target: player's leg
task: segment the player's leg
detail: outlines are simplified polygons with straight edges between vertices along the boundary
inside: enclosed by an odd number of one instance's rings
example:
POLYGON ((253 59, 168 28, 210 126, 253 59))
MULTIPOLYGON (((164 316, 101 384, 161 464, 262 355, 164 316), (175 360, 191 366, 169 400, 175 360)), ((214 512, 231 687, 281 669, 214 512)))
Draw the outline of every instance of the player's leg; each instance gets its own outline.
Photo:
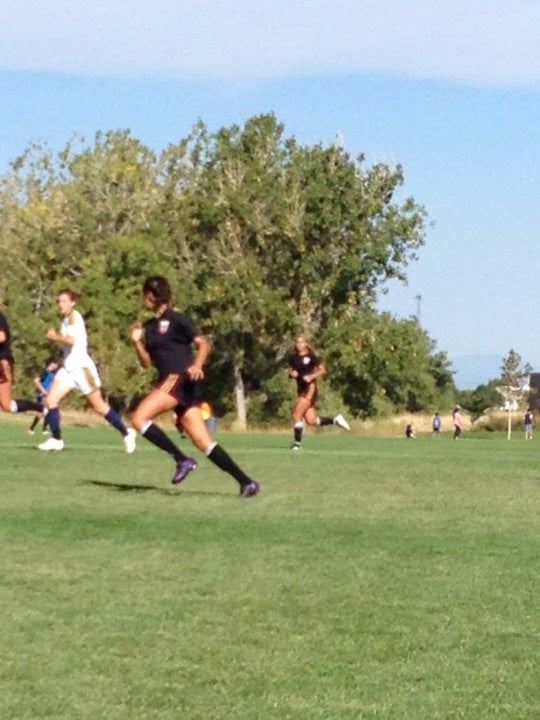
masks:
POLYGON ((299 396, 293 410, 293 435, 294 433, 292 449, 295 450, 300 450, 304 431, 304 421, 306 414, 310 409, 312 404, 310 399, 303 396, 299 396))
POLYGON ((36 427, 40 421, 44 416, 43 413, 38 412, 35 415, 28 430, 28 433, 33 435, 36 427))
POLYGON ((193 405, 185 410, 181 416, 182 428, 190 438, 195 446, 200 450, 219 468, 233 477, 238 483, 240 487, 240 496, 245 498, 254 496, 258 493, 260 488, 259 484, 247 475, 234 461, 229 455, 211 436, 198 405, 193 405))
POLYGON ((333 425, 337 425, 347 430, 350 430, 350 426, 342 415, 340 414, 334 417, 318 415, 315 409, 316 408, 312 408, 313 412, 309 414, 309 419, 306 415, 306 421, 311 425, 326 426, 333 425))
POLYGON ((48 433, 49 423, 48 413, 48 409, 45 405, 42 415, 43 419, 42 430, 43 435, 48 433))
POLYGON ((305 413, 305 419, 306 423, 310 426, 316 426, 328 424, 326 421, 326 418, 320 418, 315 407, 314 406, 310 406, 305 413), (323 422, 320 421, 323 420, 323 422))
POLYGON ((95 388, 85 395, 87 401, 94 411, 100 415, 112 426, 121 433, 124 439, 124 445, 125 451, 129 454, 133 453, 136 448, 136 431, 132 428, 127 428, 119 413, 108 404, 104 399, 100 388, 95 388))
POLYGON ((11 412, 12 400, 13 370, 13 364, 7 359, 0 359, 0 409, 5 412, 11 412))
POLYGON ((305 419, 308 425, 315 426, 320 426, 320 427, 332 425, 337 425, 347 430, 350 430, 350 426, 343 416, 340 414, 334 417, 326 416, 322 416, 317 413, 315 406, 311 406, 305 415, 305 419))
POLYGON ((42 409, 42 405, 34 401, 25 399, 13 399, 12 395, 14 380, 14 363, 9 359, 2 359, 0 362, 0 409, 9 413, 14 413, 25 412, 31 410, 39 413, 42 409))
POLYGON ((4 381, 0 383, 0 409, 5 412, 11 412, 12 398, 11 386, 8 382, 4 381))
POLYGON ((132 424, 137 431, 150 442, 161 450, 172 456, 176 463, 176 470, 171 481, 175 484, 181 482, 191 470, 195 469, 197 463, 192 458, 188 458, 159 426, 154 423, 153 419, 163 413, 173 411, 179 402, 176 398, 158 386, 142 399, 133 412, 131 418, 132 424))
POLYGON ((18 413, 30 411, 39 412, 41 411, 43 407, 42 404, 32 400, 21 398, 16 399, 12 400, 11 407, 11 413, 18 413))
POLYGON ((45 451, 54 451, 63 450, 64 446, 64 442, 62 438, 60 410, 60 405, 62 401, 74 388, 74 384, 73 380, 63 367, 61 368, 56 375, 52 385, 47 395, 46 402, 48 411, 49 425, 51 432, 51 437, 47 440, 39 445, 38 448, 45 451))
POLYGON ((332 420, 333 424, 338 426, 348 431, 351 429, 349 424, 342 414, 337 414, 332 420))

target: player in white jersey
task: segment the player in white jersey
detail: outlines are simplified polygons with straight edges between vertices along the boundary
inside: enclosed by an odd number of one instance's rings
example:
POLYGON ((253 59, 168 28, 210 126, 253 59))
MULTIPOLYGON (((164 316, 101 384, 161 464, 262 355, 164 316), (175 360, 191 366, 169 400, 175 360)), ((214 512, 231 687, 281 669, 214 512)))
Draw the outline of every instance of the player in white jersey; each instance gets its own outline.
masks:
POLYGON ((46 399, 49 421, 52 437, 38 446, 41 451, 57 451, 65 448, 61 433, 59 404, 73 390, 79 390, 86 398, 92 409, 102 416, 123 435, 125 451, 130 454, 135 450, 136 430, 126 427, 119 414, 106 403, 101 394, 101 381, 96 367, 87 350, 87 336, 84 320, 75 305, 79 295, 70 289, 63 289, 57 295, 57 306, 62 318, 60 333, 51 327, 45 334, 50 341, 58 344, 62 347, 64 358, 63 367, 58 370, 46 399))

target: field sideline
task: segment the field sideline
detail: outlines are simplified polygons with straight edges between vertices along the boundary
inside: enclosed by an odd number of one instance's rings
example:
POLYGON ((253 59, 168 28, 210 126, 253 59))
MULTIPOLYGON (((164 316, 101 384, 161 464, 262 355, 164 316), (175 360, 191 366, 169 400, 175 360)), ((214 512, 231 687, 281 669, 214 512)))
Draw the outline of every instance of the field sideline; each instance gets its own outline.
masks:
POLYGON ((263 486, 258 498, 238 500, 235 482, 194 451, 200 466, 179 490, 169 484, 173 462, 142 439, 134 456, 124 455, 120 436, 109 428, 65 427, 66 451, 50 455, 34 449, 42 435, 27 437, 23 424, 1 424, 2 489, 0 534, 2 631, 0 717, 12 720, 179 720, 494 720, 536 720, 540 715, 540 585, 539 580, 540 436, 527 443, 519 433, 509 443, 503 434, 471 434, 454 443, 449 434, 413 440, 356 437, 333 428, 308 436, 300 453, 289 452, 290 437, 278 434, 217 435, 224 446, 263 486))

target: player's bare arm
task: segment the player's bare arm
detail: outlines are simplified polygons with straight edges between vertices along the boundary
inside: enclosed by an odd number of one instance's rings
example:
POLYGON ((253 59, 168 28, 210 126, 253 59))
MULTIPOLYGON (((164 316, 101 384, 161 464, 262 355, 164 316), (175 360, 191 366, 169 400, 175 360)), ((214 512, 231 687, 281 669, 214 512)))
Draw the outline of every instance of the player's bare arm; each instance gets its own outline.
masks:
POLYGON ((130 337, 135 349, 141 365, 146 368, 152 366, 152 361, 149 354, 146 349, 143 342, 144 330, 141 321, 137 321, 131 326, 130 337))
POLYGON ((304 380, 308 383, 310 383, 320 378, 324 377, 327 373, 327 369, 325 365, 321 364, 318 368, 308 375, 304 376, 304 380))
POLYGON ((65 336, 56 331, 54 328, 49 328, 46 333, 47 339, 60 345, 73 346, 75 342, 75 338, 69 335, 65 336))
POLYGON ((204 379, 204 366, 206 363, 211 351, 211 347, 210 343, 206 337, 200 334, 193 339, 193 343, 196 349, 196 356, 193 363, 187 368, 187 372, 191 380, 196 381, 200 381, 204 379))

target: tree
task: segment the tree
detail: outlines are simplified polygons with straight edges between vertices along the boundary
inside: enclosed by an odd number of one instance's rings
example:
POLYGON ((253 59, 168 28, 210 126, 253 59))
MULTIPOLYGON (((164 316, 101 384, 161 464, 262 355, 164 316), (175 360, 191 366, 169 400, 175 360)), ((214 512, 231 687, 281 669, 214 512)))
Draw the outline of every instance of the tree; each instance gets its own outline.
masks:
POLYGON ((294 138, 284 139, 282 126, 272 114, 253 117, 242 127, 225 128, 211 136, 200 124, 176 168, 198 168, 196 184, 183 189, 183 207, 191 209, 191 248, 204 247, 204 259, 195 270, 198 286, 206 289, 198 310, 203 324, 221 341, 222 363, 230 368, 239 419, 246 421, 246 394, 258 389, 276 375, 295 332, 308 331, 320 339, 328 327, 346 323, 362 310, 372 310, 378 285, 389 277, 404 277, 404 268, 423 241, 424 210, 411 199, 397 205, 393 195, 403 180, 401 168, 392 169, 380 164, 366 171, 362 156, 355 162, 339 146, 300 147, 294 138))
POLYGON ((502 362, 500 384, 497 388, 505 403, 505 407, 508 411, 508 427, 507 436, 509 440, 511 439, 512 425, 512 413, 516 410, 528 391, 525 384, 526 380, 529 376, 532 368, 528 364, 523 367, 521 356, 515 351, 512 348, 502 362))
POLYGON ((203 289, 196 312, 199 321, 214 338, 221 367, 227 368, 232 380, 237 416, 240 423, 245 425, 247 418, 247 395, 269 376, 268 359, 294 326, 287 308, 287 289, 275 279, 276 269, 283 268, 283 259, 278 263, 277 257, 285 221, 286 192, 283 181, 284 167, 284 152, 281 142, 282 128, 272 115, 249 120, 244 127, 233 126, 210 137, 200 125, 189 151, 190 167, 202 167, 195 184, 185 190, 185 205, 191 213, 189 220, 191 230, 189 246, 196 261, 193 276, 196 286, 203 289))
MULTIPOLYGON (((244 424, 256 397, 259 417, 274 412, 283 398, 282 367, 295 333, 310 331, 319 347, 330 348, 332 392, 345 399, 355 414, 377 412, 380 407, 420 409, 442 395, 450 387, 447 360, 415 323, 378 316, 374 309, 378 289, 387 278, 405 278, 405 269, 423 242, 425 210, 411 198, 397 199, 404 175, 401 168, 379 164, 367 169, 363 156, 353 159, 337 144, 305 146, 288 137, 272 113, 211 133, 200 121, 187 138, 165 149, 158 157, 127 131, 98 133, 91 144, 75 137, 55 158, 45 147, 34 145, 13 163, 11 171, 0 182, 0 245, 4 266, 0 291, 17 305, 18 347, 29 369, 47 350, 43 328, 55 321, 54 298, 60 288, 69 284, 84 292, 82 306, 108 390, 129 398, 141 391, 143 380, 136 370, 126 331, 133 317, 140 312, 140 286, 149 273, 169 276, 177 301, 213 339, 215 350, 210 371, 210 387, 230 388, 237 415, 244 424)), ((220 412, 229 412, 233 403, 223 399, 220 412)))
POLYGON ((317 334, 329 324, 343 307, 349 307, 351 313, 372 308, 379 286, 390 277, 404 279, 404 269, 423 243, 424 209, 409 198, 399 205, 393 197, 403 181, 402 167, 391 168, 381 163, 366 170, 363 155, 354 160, 338 145, 301 147, 292 139, 287 145, 290 159, 288 194, 296 211, 287 252, 289 292, 303 327, 317 334))
POLYGON ((365 417, 397 411, 417 412, 438 406, 453 396, 454 388, 449 360, 445 353, 436 353, 434 343, 415 320, 399 320, 388 313, 371 312, 359 314, 348 320, 329 328, 324 334, 324 345, 329 348, 328 363, 332 370, 329 380, 341 389, 344 400, 353 413, 365 417))
POLYGON ((467 390, 459 391, 456 396, 459 404, 465 409, 471 413, 473 419, 478 418, 489 409, 500 405, 500 393, 498 389, 500 381, 496 379, 478 386, 473 390, 467 390))

